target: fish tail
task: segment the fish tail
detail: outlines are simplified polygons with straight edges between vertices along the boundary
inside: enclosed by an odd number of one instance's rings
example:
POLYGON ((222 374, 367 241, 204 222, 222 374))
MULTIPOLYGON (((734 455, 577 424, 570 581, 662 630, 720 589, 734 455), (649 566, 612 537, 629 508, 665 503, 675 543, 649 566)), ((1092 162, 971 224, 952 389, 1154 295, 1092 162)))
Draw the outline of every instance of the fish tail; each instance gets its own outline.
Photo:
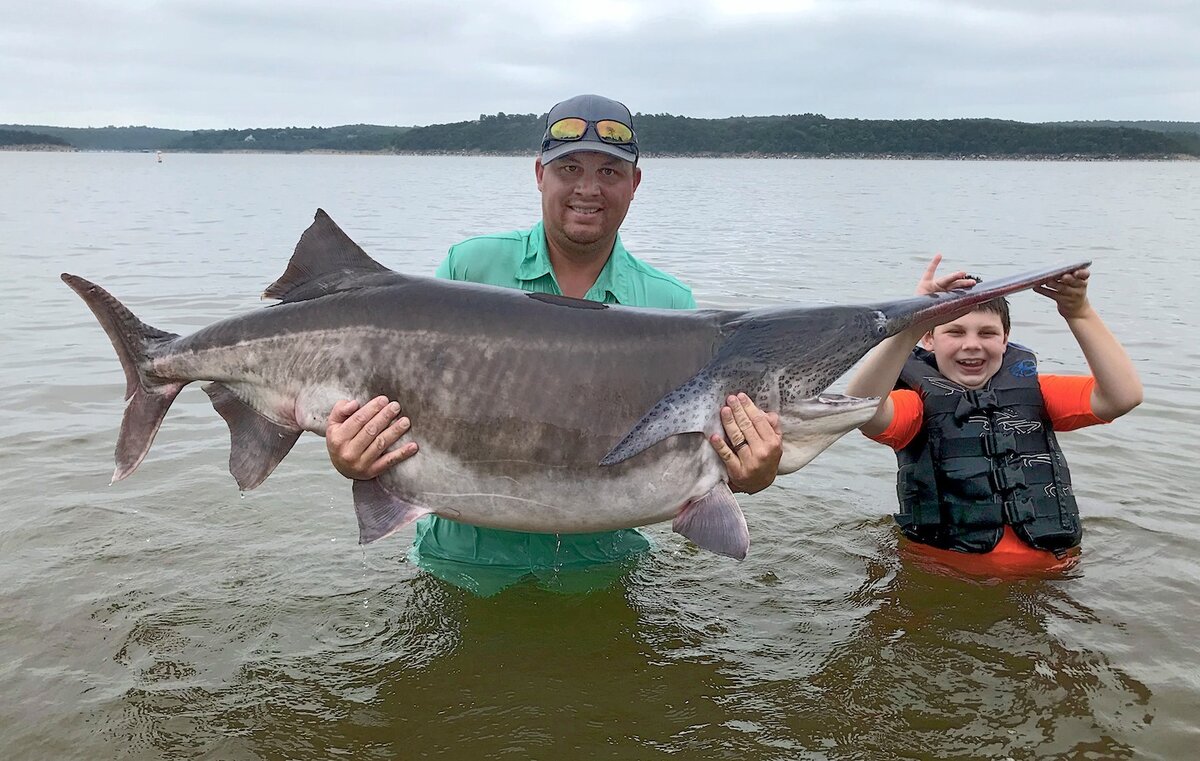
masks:
POLYGON ((116 467, 111 481, 116 482, 132 474, 144 459, 171 404, 188 381, 158 378, 150 372, 152 349, 179 336, 160 330, 142 322, 127 308, 104 289, 80 277, 63 272, 61 279, 80 296, 91 310, 109 337, 120 361, 126 377, 126 405, 115 453, 116 467))

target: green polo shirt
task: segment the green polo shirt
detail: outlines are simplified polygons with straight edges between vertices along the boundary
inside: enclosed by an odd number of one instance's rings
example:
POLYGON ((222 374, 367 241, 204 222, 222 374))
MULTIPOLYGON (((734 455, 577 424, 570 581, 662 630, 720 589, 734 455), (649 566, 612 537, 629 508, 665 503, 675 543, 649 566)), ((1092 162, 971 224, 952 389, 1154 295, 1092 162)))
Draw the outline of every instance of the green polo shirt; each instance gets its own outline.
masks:
MULTIPOLYGON (((551 266, 542 223, 540 222, 530 229, 471 238, 452 247, 436 273, 437 277, 513 288, 532 292, 562 295, 551 266)), ((588 300, 629 306, 684 309, 694 309, 696 305, 690 289, 674 278, 636 259, 624 247, 618 234, 611 256, 594 284, 583 297, 588 300)))
MULTIPOLYGON (((537 534, 477 527, 430 515, 418 522, 410 559, 437 577, 486 597, 530 575, 554 588, 570 592, 606 584, 624 570, 620 561, 649 549, 649 540, 637 529, 581 534, 537 534)), ((471 238, 450 248, 436 275, 442 278, 488 284, 534 292, 561 295, 549 258, 542 222, 529 229, 471 238)), ((604 303, 643 307, 690 309, 696 306, 691 290, 676 279, 634 258, 617 237, 611 256, 585 298, 604 303)))

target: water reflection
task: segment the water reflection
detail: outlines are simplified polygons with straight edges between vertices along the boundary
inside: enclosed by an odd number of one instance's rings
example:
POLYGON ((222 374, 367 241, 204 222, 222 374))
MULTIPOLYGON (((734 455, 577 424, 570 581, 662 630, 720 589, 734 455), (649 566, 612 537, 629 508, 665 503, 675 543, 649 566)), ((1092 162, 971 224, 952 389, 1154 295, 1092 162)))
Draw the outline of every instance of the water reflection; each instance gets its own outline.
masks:
MULTIPOLYGON (((180 667, 189 646, 222 647, 210 632, 216 622, 201 622, 183 607, 137 622, 114 657, 127 661, 133 648, 144 653, 136 687, 121 696, 122 711, 109 730, 113 742, 178 757, 199 756, 278 758, 311 757, 397 758, 424 755, 469 758, 627 757, 633 748, 673 747, 699 728, 718 726, 728 715, 715 697, 729 691, 718 664, 664 658, 639 637, 639 619, 621 584, 585 595, 564 595, 527 583, 490 598, 480 598, 422 574, 388 593, 395 610, 381 630, 366 639, 354 633, 359 611, 341 609, 333 599, 329 613, 342 621, 306 635, 287 634, 289 616, 276 613, 267 627, 248 641, 226 643, 218 657, 243 661, 234 677, 212 682, 180 667), (310 646, 295 652, 305 638, 310 646)), ((710 739, 714 750, 721 746, 720 737, 710 739)))
MULTIPOLYGON (((935 573, 901 559, 889 526, 874 524, 864 533, 878 543, 863 561, 858 585, 848 591, 824 585, 813 607, 856 610, 851 626, 794 626, 776 649, 755 640, 766 624, 744 615, 720 596, 696 601, 689 587, 649 600, 636 568, 623 582, 585 594, 564 595, 529 582, 484 599, 420 573, 363 603, 365 589, 338 595, 264 599, 230 611, 230 600, 178 597, 110 606, 101 616, 127 633, 110 657, 130 670, 132 682, 104 721, 110 741, 137 756, 282 758, 313 757, 397 758, 423 754, 453 758, 629 758, 658 752, 708 758, 1052 757, 1132 758, 1135 747, 1128 741, 1151 722, 1150 690, 1099 653, 1071 644, 1071 627, 1112 627, 1071 596, 1072 578, 975 583, 935 573)), ((780 609, 795 614, 794 591, 762 577, 775 591, 780 609)))
POLYGON ((983 758, 1134 757, 1134 747, 1125 739, 1147 728, 1151 719, 1149 688, 1115 666, 1105 654, 1074 646, 1061 633, 1067 623, 1093 627, 1110 626, 1071 596, 1071 579, 1033 579, 980 582, 928 571, 928 567, 897 556, 893 538, 869 562, 867 577, 857 596, 865 612, 855 634, 832 648, 825 663, 808 679, 752 685, 738 694, 737 701, 761 704, 763 732, 772 737, 786 737, 804 749, 824 751, 831 758, 983 758), (882 586, 872 578, 887 578, 882 586))
MULTIPOLYGON (((525 584, 482 601, 414 572, 400 546, 372 549, 360 563, 345 484, 330 473, 320 442, 301 443, 262 489, 239 500, 226 472, 226 428, 198 389, 179 400, 139 476, 107 489, 124 379, 101 332, 56 275, 69 268, 112 286, 161 327, 182 330, 258 307, 255 294, 277 277, 298 231, 318 205, 332 211, 374 256, 403 272, 431 272, 451 241, 535 220, 538 210, 527 159, 185 156, 145 174, 119 153, 2 157, 7 239, 0 260, 20 276, 0 280, 6 362, 0 364, 6 498, 0 505, 0 624, 6 657, 0 665, 0 746, 7 758, 318 758, 360 756, 698 758, 1192 757, 1200 711, 1200 650, 1190 632, 1200 614, 1195 468, 1187 469, 1197 415, 1196 353, 1175 329, 1196 323, 1194 247, 1200 179, 1195 163, 795 162, 658 159, 626 226, 631 250, 690 281, 704 305, 844 301, 905 292, 933 249, 988 271, 1011 272, 1084 256, 1096 258, 1097 298, 1144 374, 1148 401, 1115 432, 1075 431, 1069 450, 1087 506, 1085 553, 1070 577, 983 585, 925 574, 900 560, 887 513, 894 465, 889 454, 846 440, 747 508, 756 547, 742 565, 715 560, 670 537, 614 586, 584 595, 560 595, 525 584), (679 201, 688 187, 739 187, 755 194, 724 193, 714 208, 679 201)), ((1073 341, 1052 308, 1029 296, 1019 331, 1067 371, 1082 369, 1073 341)))

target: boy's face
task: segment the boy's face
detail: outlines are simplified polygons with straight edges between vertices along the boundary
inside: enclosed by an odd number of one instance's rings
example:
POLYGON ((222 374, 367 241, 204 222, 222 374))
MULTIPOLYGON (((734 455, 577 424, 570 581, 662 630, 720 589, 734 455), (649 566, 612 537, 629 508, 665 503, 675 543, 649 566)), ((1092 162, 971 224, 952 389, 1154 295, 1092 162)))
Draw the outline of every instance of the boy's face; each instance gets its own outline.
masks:
POLYGON ((937 367, 943 376, 969 389, 981 389, 1000 369, 1008 338, 1004 332, 1000 315, 992 312, 975 311, 951 322, 938 326, 931 333, 926 333, 922 340, 923 347, 935 354, 937 367))

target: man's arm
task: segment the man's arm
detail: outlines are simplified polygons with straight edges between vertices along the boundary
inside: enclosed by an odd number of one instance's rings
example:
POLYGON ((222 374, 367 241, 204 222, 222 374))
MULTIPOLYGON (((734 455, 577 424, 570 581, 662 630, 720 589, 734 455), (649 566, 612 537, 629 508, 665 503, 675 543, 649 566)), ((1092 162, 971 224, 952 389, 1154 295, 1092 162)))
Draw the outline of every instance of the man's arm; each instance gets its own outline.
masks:
POLYGON ((1143 388, 1134 366, 1124 349, 1102 320, 1087 298, 1087 288, 1090 272, 1086 267, 1061 276, 1056 282, 1035 287, 1035 291, 1055 301, 1059 312, 1078 342, 1095 380, 1091 398, 1092 413, 1109 422, 1125 414, 1140 404, 1143 398, 1143 388))
MULTIPOLYGON (((866 436, 876 436, 886 431, 893 421, 894 410, 889 396, 913 348, 927 330, 927 326, 917 325, 884 341, 868 354, 847 386, 847 394, 859 397, 880 397, 881 401, 874 416, 859 428, 866 436)), ((938 277, 936 271, 942 259, 941 254, 935 254, 916 286, 916 295, 924 295, 974 285, 976 280, 966 277, 964 270, 938 277)))

